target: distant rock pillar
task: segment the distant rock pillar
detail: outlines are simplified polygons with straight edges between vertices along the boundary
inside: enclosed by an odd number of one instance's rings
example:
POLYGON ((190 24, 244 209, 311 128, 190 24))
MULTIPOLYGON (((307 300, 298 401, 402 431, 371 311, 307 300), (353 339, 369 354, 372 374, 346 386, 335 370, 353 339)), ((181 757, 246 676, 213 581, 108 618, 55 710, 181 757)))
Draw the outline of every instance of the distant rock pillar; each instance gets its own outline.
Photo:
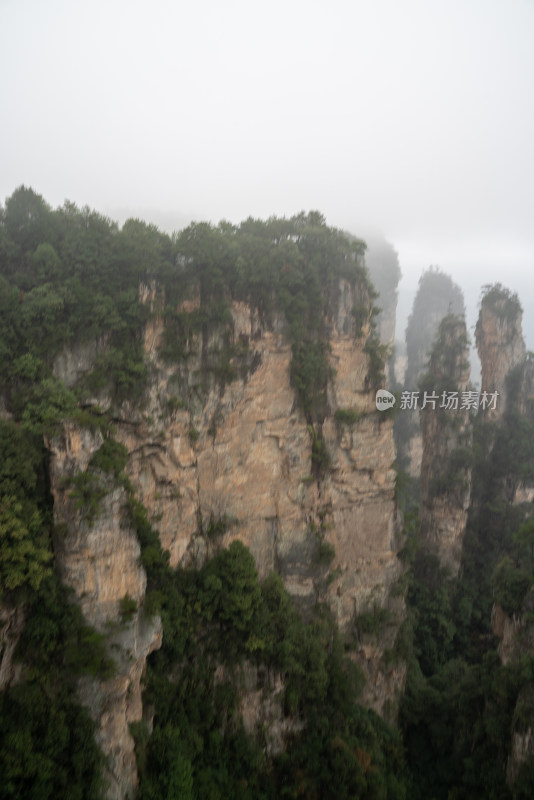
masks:
POLYGON ((485 409, 481 409, 487 420, 499 420, 507 407, 507 391, 506 378, 512 369, 525 361, 526 351, 522 333, 522 311, 518 298, 500 285, 495 285, 488 290, 483 297, 475 333, 477 347, 481 364, 481 373, 482 379, 481 394, 490 396, 497 392, 496 403, 490 403, 485 409))
POLYGON ((469 407, 462 400, 467 395, 470 369, 468 344, 465 320, 450 314, 442 322, 430 357, 429 370, 425 379, 420 416, 423 446, 421 470, 421 508, 420 513, 421 535, 429 550, 437 554, 442 564, 449 567, 453 576, 458 573, 471 493, 472 425, 469 407))

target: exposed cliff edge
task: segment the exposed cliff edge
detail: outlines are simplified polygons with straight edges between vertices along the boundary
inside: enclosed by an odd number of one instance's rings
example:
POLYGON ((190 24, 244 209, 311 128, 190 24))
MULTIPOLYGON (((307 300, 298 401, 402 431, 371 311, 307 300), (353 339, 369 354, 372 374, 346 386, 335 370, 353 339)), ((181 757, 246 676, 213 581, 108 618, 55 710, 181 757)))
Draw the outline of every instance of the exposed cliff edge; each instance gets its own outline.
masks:
MULTIPOLYGON (((375 410, 374 391, 369 389, 369 358, 364 349, 370 328, 360 335, 350 309, 369 303, 365 287, 340 282, 339 303, 329 322, 331 333, 329 343, 332 374, 328 390, 328 412, 320 428, 328 457, 328 468, 318 477, 311 455, 316 437, 297 405, 290 381, 291 348, 281 318, 275 317, 272 326, 265 325, 254 310, 239 302, 232 305, 232 340, 250 343, 251 375, 220 388, 214 384, 194 410, 167 412, 169 398, 177 391, 176 373, 160 362, 157 346, 163 334, 163 320, 155 318, 144 341, 154 374, 147 411, 153 420, 161 420, 151 432, 118 422, 118 436, 132 454, 127 471, 144 505, 156 515, 163 546, 171 552, 171 564, 188 563, 202 556, 206 545, 198 525, 226 518, 228 525, 221 538, 223 546, 238 537, 252 552, 261 576, 276 568, 289 591, 304 611, 320 599, 327 599, 343 632, 349 632, 356 616, 375 607, 382 608, 391 603, 390 590, 400 574, 398 529, 394 493, 394 448, 392 422, 375 410), (329 545, 332 549, 331 563, 325 563, 329 545), (199 431, 192 442, 191 430, 199 431)), ((365 700, 378 710, 402 682, 402 675, 388 688, 383 687, 378 652, 368 659, 362 649, 363 663, 369 677, 365 700)), ((189 386, 200 368, 200 351, 180 376, 178 385, 189 386)))
MULTIPOLYGON (((370 386, 369 319, 361 327, 351 310, 370 304, 366 286, 340 280, 337 306, 328 321, 330 376, 323 419, 312 426, 297 403, 291 380, 292 349, 285 320, 275 313, 266 320, 249 304, 233 301, 230 318, 221 332, 190 341, 188 358, 176 363, 161 357, 166 334, 163 310, 166 304, 163 289, 154 283, 140 287, 140 299, 151 312, 144 334, 145 357, 150 375, 142 405, 125 402, 113 414, 114 438, 127 449, 126 475, 158 530, 163 548, 169 552, 171 566, 198 566, 217 549, 239 538, 252 552, 261 577, 276 569, 304 615, 319 601, 327 601, 348 640, 358 635, 357 618, 388 608, 388 625, 381 638, 362 636, 356 658, 368 679, 361 702, 392 716, 406 676, 403 663, 384 664, 384 652, 392 647, 405 610, 402 596, 392 596, 392 588, 403 572, 398 556, 400 542, 395 497, 393 422, 374 408, 374 387, 370 386), (225 345, 235 354, 227 366, 235 379, 221 382, 205 361, 225 345)), ((87 619, 99 627, 120 619, 120 599, 130 598, 137 606, 133 621, 111 638, 120 656, 119 677, 102 685, 84 684, 80 694, 100 723, 100 739, 104 752, 111 756, 112 798, 132 791, 136 781, 133 747, 127 724, 142 717, 139 682, 147 654, 158 645, 159 625, 143 622, 144 571, 139 565, 139 545, 124 513, 126 497, 120 485, 106 493, 93 520, 76 506, 71 479, 84 474, 103 441, 102 434, 67 422, 61 435, 50 440, 55 521, 57 529, 56 556, 64 581, 75 589, 87 619)), ((96 347, 77 353, 75 367, 65 352, 55 365, 55 374, 67 382, 90 371, 96 347)), ((86 402, 110 408, 110 400, 103 394, 86 402)), ((194 299, 179 312, 199 308, 194 299)))
POLYGON ((161 623, 159 618, 146 618, 143 611, 146 582, 145 572, 139 562, 140 548, 135 531, 129 526, 125 511, 126 500, 124 488, 113 485, 111 476, 102 476, 102 492, 97 509, 92 514, 72 496, 73 486, 72 479, 80 475, 87 475, 91 459, 104 443, 101 431, 81 428, 78 424, 64 422, 62 433, 48 441, 51 454, 50 470, 51 486, 54 498, 55 543, 56 561, 62 580, 73 589, 87 621, 107 636, 109 650, 116 664, 116 674, 106 682, 87 677, 81 680, 79 695, 81 702, 86 705, 98 726, 97 740, 106 758, 105 780, 108 784, 107 797, 115 799, 132 796, 137 784, 137 770, 133 739, 129 731, 129 724, 142 719, 141 680, 148 654, 161 645, 161 623))

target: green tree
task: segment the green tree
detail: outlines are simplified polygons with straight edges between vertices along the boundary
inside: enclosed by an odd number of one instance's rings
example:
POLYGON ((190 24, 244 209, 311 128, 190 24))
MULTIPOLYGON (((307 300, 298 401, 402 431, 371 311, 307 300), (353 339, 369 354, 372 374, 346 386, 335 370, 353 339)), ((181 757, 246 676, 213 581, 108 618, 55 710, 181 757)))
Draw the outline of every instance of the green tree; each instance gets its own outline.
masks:
POLYGON ((27 585, 37 592, 43 579, 50 574, 50 565, 52 554, 49 549, 46 537, 43 533, 43 522, 37 510, 33 514, 27 524, 23 518, 23 507, 13 497, 4 496, 0 498, 0 586, 11 592, 27 585))
POLYGON ((3 219, 3 224, 6 234, 6 248, 10 257, 4 262, 5 277, 16 278, 16 285, 25 290, 32 288, 35 284, 32 256, 40 244, 47 243, 54 244, 55 236, 53 213, 51 209, 41 196, 37 194, 30 188, 21 185, 6 201, 3 219))
POLYGON ((38 245, 32 256, 32 263, 38 274, 40 281, 46 283, 50 281, 57 281, 62 277, 63 269, 62 263, 54 247, 48 242, 44 242, 38 245))

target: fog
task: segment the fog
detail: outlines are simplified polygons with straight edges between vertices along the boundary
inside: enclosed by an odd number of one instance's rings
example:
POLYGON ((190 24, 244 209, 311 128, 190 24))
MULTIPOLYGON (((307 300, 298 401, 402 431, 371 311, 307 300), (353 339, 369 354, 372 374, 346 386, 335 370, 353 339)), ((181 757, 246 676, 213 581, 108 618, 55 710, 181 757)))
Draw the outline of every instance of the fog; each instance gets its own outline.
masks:
POLYGON ((380 228, 398 251, 403 272, 401 318, 422 269, 434 263, 447 272, 465 289, 471 325, 481 284, 498 280, 518 292, 525 308, 527 344, 534 348, 534 67, 534 2, 527 0, 383 0, 376 2, 353 0, 272 0, 268 4, 239 0, 191 2, 164 0, 0 0, 0 201, 21 184, 29 185, 55 206, 69 199, 81 206, 86 204, 119 220, 135 214, 172 230, 196 219, 239 221, 248 216, 290 215, 301 210, 319 209, 331 224, 357 232, 360 226, 380 228))

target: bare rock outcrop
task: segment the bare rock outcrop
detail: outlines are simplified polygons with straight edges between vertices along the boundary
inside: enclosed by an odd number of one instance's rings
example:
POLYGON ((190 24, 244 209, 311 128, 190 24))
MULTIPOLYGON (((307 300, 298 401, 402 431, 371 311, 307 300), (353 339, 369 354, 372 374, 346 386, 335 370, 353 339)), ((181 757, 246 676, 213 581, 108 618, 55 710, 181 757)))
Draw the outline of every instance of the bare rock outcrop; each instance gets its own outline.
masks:
MULTIPOLYGON (((238 712, 241 717, 245 731, 250 737, 258 737, 262 743, 264 751, 268 756, 277 756, 284 752, 289 739, 299 733, 303 728, 303 722, 296 717, 288 716, 284 708, 284 699, 285 687, 283 676, 278 672, 244 661, 232 675, 232 682, 236 686, 238 698, 238 712)), ((227 670, 220 665, 215 672, 215 682, 219 683, 228 679, 227 670)))
POLYGON ((129 723, 142 719, 141 678, 148 654, 161 645, 161 623, 159 618, 145 619, 142 609, 146 586, 146 575, 140 563, 140 548, 135 532, 128 524, 124 511, 125 493, 123 488, 109 486, 93 515, 78 504, 72 494, 72 477, 86 474, 90 460, 103 441, 101 432, 88 430, 74 423, 65 422, 61 433, 49 441, 51 456, 51 485, 54 497, 55 549, 56 561, 62 580, 73 589, 86 619, 99 630, 107 634, 109 651, 116 664, 116 674, 110 679, 102 682, 87 677, 80 682, 79 699, 86 706, 97 723, 97 739, 106 758, 105 778, 108 784, 107 796, 112 800, 134 796, 138 780, 133 739, 129 731, 129 723), (121 613, 121 603, 127 597, 135 609, 126 620, 121 613))
MULTIPOLYGON (((291 380, 292 351, 284 318, 273 312, 268 320, 244 302, 233 302, 225 330, 189 340, 186 359, 165 359, 164 296, 156 284, 141 286, 140 296, 151 312, 144 334, 145 359, 151 373, 142 406, 126 401, 114 412, 115 439, 127 449, 126 474, 159 533, 172 566, 201 565, 211 552, 238 539, 250 548, 261 578, 275 569, 305 616, 319 599, 328 603, 347 638, 355 637, 355 617, 372 609, 389 609, 393 620, 387 637, 359 648, 358 659, 368 678, 363 700, 380 713, 395 703, 406 679, 403 666, 384 666, 384 650, 391 647, 404 613, 403 597, 392 597, 392 588, 401 575, 399 525, 395 497, 393 421, 376 410, 370 380, 369 354, 363 350, 371 329, 369 319, 357 330, 353 309, 369 302, 367 287, 340 280, 337 306, 327 322, 330 330, 328 349, 331 370, 324 417, 311 426, 297 403, 291 380), (216 359, 226 344, 232 354, 223 374, 216 359), (311 452, 319 437, 325 462, 318 464, 311 452)), ((128 723, 142 718, 140 680, 148 652, 159 646, 161 632, 158 621, 147 622, 141 613, 147 578, 139 561, 139 543, 124 511, 126 497, 122 486, 109 484, 93 519, 78 508, 68 481, 85 471, 103 440, 101 432, 65 422, 62 433, 49 443, 52 454, 51 477, 57 538, 55 548, 62 579, 74 588, 86 618, 101 630, 118 627, 109 637, 118 663, 118 676, 103 684, 84 681, 79 692, 99 723, 99 739, 108 758, 109 797, 127 797, 135 791, 137 777, 128 723), (127 597, 138 606, 131 623, 121 623, 121 599, 127 597)), ((275 703, 258 694, 243 710, 244 718, 266 717, 274 725, 269 747, 277 751, 285 729, 275 703)), ((83 375, 92 365, 76 359, 75 371, 83 375)), ((198 300, 190 299, 179 310, 190 311, 198 300)))
POLYGON ((330 410, 322 425, 322 434, 329 456, 329 469, 319 477, 315 475, 310 453, 314 435, 298 407, 290 380, 291 347, 280 319, 267 326, 252 309, 241 303, 232 304, 233 338, 249 343, 251 368, 245 378, 220 386, 213 383, 200 402, 192 401, 168 413, 168 400, 176 391, 192 385, 200 369, 200 352, 177 377, 175 364, 169 367, 159 359, 157 341, 163 334, 163 322, 153 321, 145 343, 153 372, 147 410, 152 423, 133 425, 126 419, 118 422, 117 435, 131 453, 127 471, 141 501, 157 518, 162 544, 170 552, 172 565, 186 564, 204 556, 210 545, 201 535, 210 521, 224 521, 221 543, 226 545, 237 537, 251 549, 261 577, 276 568, 303 611, 322 596, 328 600, 342 629, 348 631, 355 615, 376 604, 387 604, 391 586, 400 575, 398 531, 394 493, 394 447, 392 421, 381 417, 374 404, 374 393, 367 388, 368 357, 364 350, 366 335, 356 339, 351 309, 363 301, 345 281, 341 284, 339 305, 331 322, 330 361, 334 371, 328 398, 330 410), (333 547, 334 555, 325 581, 320 554, 325 542, 333 547), (339 408, 352 410, 351 424, 337 421, 332 413, 339 408))

